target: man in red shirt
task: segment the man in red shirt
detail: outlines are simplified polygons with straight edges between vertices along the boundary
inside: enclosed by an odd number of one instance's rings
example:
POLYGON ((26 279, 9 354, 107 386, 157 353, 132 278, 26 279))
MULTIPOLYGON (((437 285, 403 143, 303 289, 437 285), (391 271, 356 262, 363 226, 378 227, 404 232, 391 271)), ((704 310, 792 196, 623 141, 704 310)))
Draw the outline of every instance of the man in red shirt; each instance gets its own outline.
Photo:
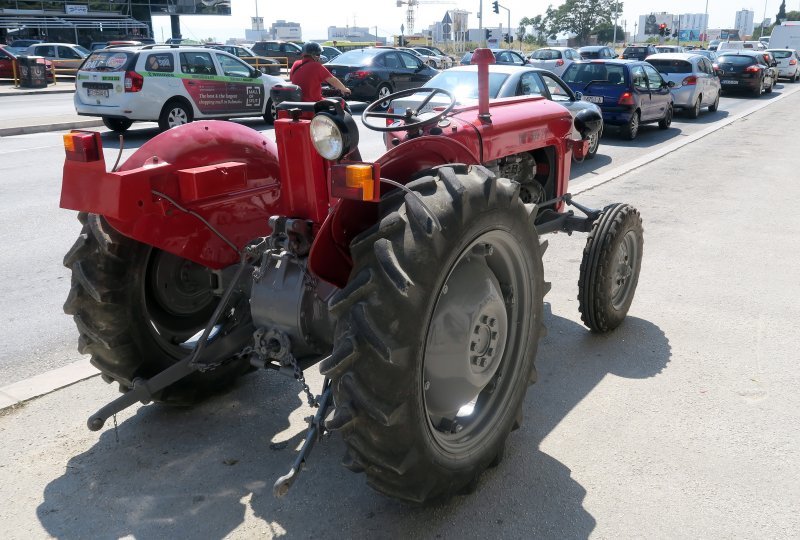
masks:
POLYGON ((320 101, 322 98, 321 83, 326 82, 341 91, 344 96, 349 96, 351 92, 339 79, 332 75, 328 69, 318 61, 323 49, 317 42, 306 42, 302 48, 302 58, 293 64, 290 71, 290 81, 301 88, 303 101, 320 101))

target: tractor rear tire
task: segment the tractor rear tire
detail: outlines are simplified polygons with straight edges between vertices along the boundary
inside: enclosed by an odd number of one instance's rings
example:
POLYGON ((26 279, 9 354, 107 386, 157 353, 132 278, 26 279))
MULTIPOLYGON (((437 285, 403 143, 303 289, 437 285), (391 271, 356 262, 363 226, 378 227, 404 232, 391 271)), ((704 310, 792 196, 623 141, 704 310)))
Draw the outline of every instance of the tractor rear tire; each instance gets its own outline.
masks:
POLYGON ((473 490, 483 470, 501 460, 507 435, 520 424, 526 388, 535 379, 534 360, 543 325, 542 251, 534 224, 536 208, 519 200, 519 183, 498 178, 482 166, 446 166, 408 184, 416 196, 396 189, 381 202, 380 221, 351 242, 353 268, 349 282, 328 303, 337 321, 333 354, 320 365, 321 372, 331 379, 336 410, 326 427, 341 432, 348 449, 343 464, 353 471, 366 473, 367 483, 381 493, 410 503, 425 504, 473 490), (441 230, 424 208, 437 216, 441 230))
MULTIPOLYGON (((202 287, 210 273, 206 268, 123 236, 98 215, 81 213, 78 218, 83 224, 82 232, 64 259, 64 265, 72 271, 71 289, 64 306, 65 313, 72 315, 80 333, 78 347, 81 354, 91 354, 91 363, 100 370, 106 382, 118 381, 121 392, 132 388, 135 379, 151 377, 190 354, 188 340, 205 327, 218 301, 209 281, 206 289, 202 287)), ((153 400, 178 405, 190 405, 225 387, 249 368, 246 359, 230 359, 214 370, 195 373, 158 392, 153 400)), ((235 310, 242 322, 249 324, 249 310, 235 310)))
POLYGON ((621 324, 628 312, 634 296, 640 272, 643 250, 643 233, 642 222, 639 212, 632 206, 617 203, 607 206, 601 215, 594 223, 584 248, 580 270, 578 300, 582 320, 589 329, 596 332, 606 332, 612 330, 621 324))

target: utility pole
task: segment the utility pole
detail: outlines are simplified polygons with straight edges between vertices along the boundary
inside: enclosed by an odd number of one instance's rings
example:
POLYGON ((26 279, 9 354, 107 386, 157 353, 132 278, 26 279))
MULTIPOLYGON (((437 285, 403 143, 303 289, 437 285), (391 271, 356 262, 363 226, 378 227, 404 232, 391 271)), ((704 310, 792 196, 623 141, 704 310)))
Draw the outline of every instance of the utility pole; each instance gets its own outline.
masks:
POLYGON ((619 5, 618 3, 615 3, 613 8, 614 10, 614 23, 612 43, 612 48, 616 48, 617 25, 619 5))
POLYGON ((705 6, 704 17, 704 28, 702 42, 701 44, 703 49, 705 49, 705 44, 707 39, 708 25, 708 0, 706 0, 705 6))
POLYGON ((479 34, 482 47, 486 47, 486 39, 485 34, 483 31, 483 10, 482 6, 483 6, 482 0, 479 0, 479 9, 477 14, 479 21, 479 34))

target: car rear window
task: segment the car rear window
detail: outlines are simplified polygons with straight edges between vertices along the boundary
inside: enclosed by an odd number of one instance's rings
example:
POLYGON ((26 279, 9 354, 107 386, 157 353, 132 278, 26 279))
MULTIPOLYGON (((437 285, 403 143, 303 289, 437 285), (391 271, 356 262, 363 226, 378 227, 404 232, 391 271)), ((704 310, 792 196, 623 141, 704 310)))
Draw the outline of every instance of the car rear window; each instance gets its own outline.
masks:
POLYGON ((648 49, 645 47, 629 47, 625 49, 624 53, 627 54, 639 54, 646 53, 648 49))
MULTIPOLYGON (((425 83, 424 87, 440 88, 449 91, 455 95, 457 99, 478 99, 478 79, 477 70, 473 71, 451 71, 447 70, 438 74, 425 83)), ((489 94, 490 98, 496 97, 508 75, 503 73, 489 73, 489 94)))
POLYGON ((624 73, 624 66, 620 65, 600 63, 586 63, 584 64, 572 64, 565 72, 562 77, 565 82, 585 85, 593 81, 600 81, 607 84, 623 84, 625 80, 624 73))
POLYGON ((752 64, 757 62, 755 59, 749 56, 741 55, 722 55, 717 58, 716 62, 719 64, 729 64, 737 66, 743 66, 752 64))
POLYGON ((649 58, 647 61, 657 69, 660 73, 667 74, 677 74, 692 73, 692 66, 690 62, 682 60, 657 59, 649 58))
POLYGON ((124 71, 134 53, 115 50, 102 50, 98 51, 94 51, 87 59, 81 67, 81 71, 124 71))
POLYGON ((385 51, 385 49, 359 49, 346 52, 336 57, 334 62, 336 65, 355 66, 359 66, 370 65, 375 57, 385 51))
POLYGON ((776 59, 783 59, 788 58, 792 55, 792 51, 770 51, 776 59))
POLYGON ((561 59, 562 55, 560 51, 556 50, 548 49, 541 49, 534 52, 531 56, 531 58, 539 60, 554 60, 561 59))

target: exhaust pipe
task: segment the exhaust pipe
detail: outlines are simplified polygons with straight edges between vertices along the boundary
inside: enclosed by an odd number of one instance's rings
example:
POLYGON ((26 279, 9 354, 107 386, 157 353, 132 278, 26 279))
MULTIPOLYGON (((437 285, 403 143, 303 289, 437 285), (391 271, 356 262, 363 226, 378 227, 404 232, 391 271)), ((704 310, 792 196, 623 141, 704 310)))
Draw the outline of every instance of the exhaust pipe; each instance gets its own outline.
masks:
POLYGON ((491 123, 491 116, 489 112, 489 73, 488 66, 495 63, 495 57, 489 48, 477 48, 473 54, 470 63, 478 65, 479 103, 479 113, 478 117, 482 122, 491 123))

